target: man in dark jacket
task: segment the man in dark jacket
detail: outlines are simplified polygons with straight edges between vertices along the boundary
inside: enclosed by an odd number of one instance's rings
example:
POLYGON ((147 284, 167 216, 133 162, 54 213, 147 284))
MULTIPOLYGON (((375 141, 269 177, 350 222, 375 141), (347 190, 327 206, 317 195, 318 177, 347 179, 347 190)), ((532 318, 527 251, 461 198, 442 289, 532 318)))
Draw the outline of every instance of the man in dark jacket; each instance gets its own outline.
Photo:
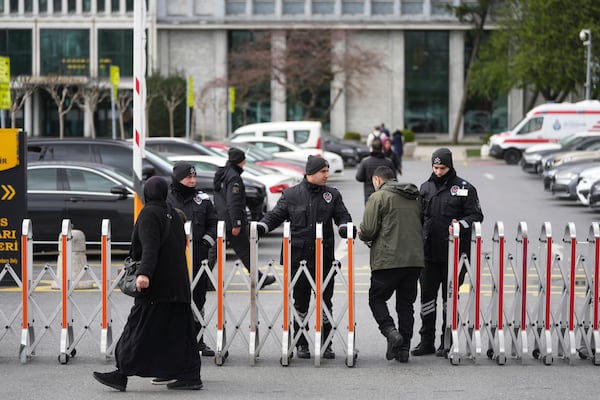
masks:
POLYGON ((396 183, 396 173, 388 167, 382 166, 375 169, 372 180, 376 190, 370 197, 366 205, 358 237, 367 243, 370 248, 371 285, 369 291, 369 306, 382 334, 387 340, 386 359, 391 360, 395 358, 401 362, 408 362, 410 343, 412 337, 414 320, 414 304, 417 294, 417 281, 424 265, 422 239, 422 224, 420 204, 418 202, 418 189, 413 183, 396 183), (396 298, 395 302, 398 321, 398 329, 389 313, 387 302, 395 292, 396 298))
POLYGON ((362 160, 357 169, 356 176, 356 181, 363 182, 364 194, 364 202, 366 203, 369 197, 375 190, 373 186, 372 179, 373 173, 378 166, 387 166, 394 170, 395 168, 393 162, 382 153, 382 141, 378 138, 374 138, 371 144, 371 155, 362 160))
MULTIPOLYGON (((470 256, 470 245, 471 229, 473 222, 483 222, 483 216, 476 189, 467 181, 457 176, 453 165, 452 152, 446 148, 439 148, 432 155, 432 164, 433 172, 428 180, 421 185, 420 192, 420 200, 424 218, 423 233, 425 268, 420 279, 421 287, 421 312, 422 326, 420 330, 421 340, 418 346, 410 354, 417 356, 436 353, 437 356, 446 356, 448 349, 444 349, 444 336, 442 332, 440 349, 436 352, 434 344, 435 339, 436 305, 440 284, 442 289, 443 305, 443 333, 446 326, 446 305, 448 278, 448 238, 453 222, 458 222, 460 226, 460 252, 470 256)), ((464 278, 464 271, 461 271, 461 277, 464 278)), ((459 284, 463 282, 460 278, 459 284)))
MULTIPOLYGON (((246 162, 245 153, 241 150, 232 146, 228 151, 228 160, 225 167, 218 168, 214 178, 215 204, 219 220, 224 220, 227 232, 226 237, 228 242, 249 272, 250 266, 250 246, 248 230, 248 221, 246 211, 246 201, 245 186, 241 175, 246 162)), ((271 275, 266 275, 261 287, 269 285, 275 282, 275 278, 271 275)), ((259 281, 263 279, 263 273, 258 271, 259 281)))
MULTIPOLYGON (((258 224, 258 230, 261 235, 274 229, 287 220, 291 226, 291 271, 292 277, 296 275, 301 261, 305 260, 313 278, 315 274, 315 255, 316 223, 322 223, 323 239, 323 277, 327 276, 334 260, 334 246, 333 221, 338 227, 339 233, 343 239, 347 237, 347 223, 352 221, 341 196, 337 189, 326 185, 329 173, 329 166, 326 160, 320 157, 309 156, 306 165, 306 174, 302 182, 284 191, 275 208, 265 215, 258 224)), ((309 306, 312 289, 310 283, 305 275, 301 275, 293 288, 294 306, 301 319, 306 318, 309 306)), ((297 343, 297 357, 306 359, 310 358, 310 353, 307 338, 302 334, 297 343)), ((327 309, 332 310, 332 299, 335 279, 331 279, 323 293, 323 300, 327 309)), ((324 314, 322 335, 323 341, 327 338, 333 326, 324 314)), ((323 354, 324 358, 331 359, 336 356, 329 343, 323 354)), ((298 332, 300 328, 298 321, 294 321, 294 331, 298 332)))
MULTIPOLYGON (((208 259, 209 249, 216 244, 217 217, 215 209, 208 195, 201 191, 196 189, 196 171, 193 165, 186 162, 177 162, 173 168, 172 175, 172 181, 168 195, 167 202, 173 207, 180 210, 184 213, 186 221, 191 221, 193 238, 193 277, 197 275, 200 270, 203 260, 208 259)), ((207 273, 202 273, 193 291, 193 301, 204 316, 204 308, 209 280, 207 273)), ((201 335, 198 341, 198 349, 203 356, 215 356, 214 352, 204 341, 201 335)), ((202 327, 199 321, 195 321, 196 335, 197 337, 202 327)))

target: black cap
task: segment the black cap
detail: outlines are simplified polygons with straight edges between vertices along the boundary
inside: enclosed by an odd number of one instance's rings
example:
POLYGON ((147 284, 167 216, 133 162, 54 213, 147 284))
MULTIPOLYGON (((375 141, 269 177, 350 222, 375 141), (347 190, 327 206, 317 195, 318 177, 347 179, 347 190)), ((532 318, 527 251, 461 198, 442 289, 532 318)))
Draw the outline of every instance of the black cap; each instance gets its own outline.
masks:
POLYGON ((174 180, 178 182, 191 175, 196 176, 196 172, 195 167, 191 164, 187 162, 177 162, 173 168, 172 175, 174 180))
POLYGON ((244 161, 246 158, 244 151, 234 147, 231 147, 228 151, 228 160, 232 163, 237 165, 238 164, 244 161))
POLYGON ((312 175, 316 173, 326 166, 328 167, 329 165, 327 161, 323 158, 317 156, 309 155, 306 165, 305 170, 307 175, 312 175))
POLYGON ((449 168, 453 168, 453 164, 452 153, 448 148, 440 148, 436 150, 435 150, 432 155, 432 165, 435 164, 439 164, 447 166, 449 168))

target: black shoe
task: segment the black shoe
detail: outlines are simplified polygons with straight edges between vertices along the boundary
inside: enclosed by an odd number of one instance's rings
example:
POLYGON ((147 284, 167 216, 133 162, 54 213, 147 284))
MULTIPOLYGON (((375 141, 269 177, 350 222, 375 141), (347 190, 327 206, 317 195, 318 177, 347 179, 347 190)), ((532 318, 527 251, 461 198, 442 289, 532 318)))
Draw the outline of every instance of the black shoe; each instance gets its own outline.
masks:
POLYGON ((390 327, 383 332, 387 340, 386 359, 391 360, 395 358, 403 343, 403 338, 402 336, 395 327, 390 327))
POLYGON ((422 356, 436 353, 436 350, 434 345, 430 343, 421 342, 409 353, 414 356, 422 356))
POLYGON ((446 349, 442 347, 444 346, 439 346, 441 347, 437 349, 435 353, 436 357, 441 357, 448 358, 449 350, 450 349, 446 349))
POLYGON ((105 385, 120 391, 124 392, 126 389, 128 379, 126 375, 122 374, 117 370, 111 372, 105 373, 97 372, 93 372, 93 377, 99 382, 105 385))
POLYGON ((263 284, 262 282, 261 289, 262 289, 272 284, 276 281, 275 277, 271 275, 267 275, 264 279, 263 284))
POLYGON ((176 379, 168 378, 155 378, 151 380, 151 384, 154 385, 167 385, 171 383, 176 382, 176 379))
POLYGON ((203 383, 200 378, 196 380, 178 380, 172 383, 169 383, 167 386, 168 389, 177 390, 199 390, 203 388, 203 383))
POLYGON ((324 350, 323 357, 325 359, 335 359, 335 354, 332 349, 331 344, 324 350))
POLYGON ((301 359, 310 359, 310 351, 308 345, 298 345, 296 349, 296 356, 301 359))
POLYGON ((198 344, 198 350, 201 354, 201 356, 207 357, 211 357, 215 356, 215 353, 213 349, 211 349, 201 338, 201 340, 198 344))
POLYGON ((407 363, 409 360, 409 350, 406 348, 402 348, 404 349, 399 350, 395 358, 398 362, 403 363, 407 363))

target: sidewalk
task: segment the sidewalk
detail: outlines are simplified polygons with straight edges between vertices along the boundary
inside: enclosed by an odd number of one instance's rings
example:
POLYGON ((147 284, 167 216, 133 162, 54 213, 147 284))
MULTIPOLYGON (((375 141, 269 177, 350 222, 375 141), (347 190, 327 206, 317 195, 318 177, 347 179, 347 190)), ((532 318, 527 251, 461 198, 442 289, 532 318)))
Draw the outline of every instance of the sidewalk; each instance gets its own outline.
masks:
POLYGON ((452 152, 454 161, 465 161, 467 158, 467 149, 475 149, 479 150, 481 146, 475 145, 452 145, 418 144, 412 157, 407 157, 407 159, 420 160, 429 160, 433 152, 438 148, 443 147, 448 147, 452 152))

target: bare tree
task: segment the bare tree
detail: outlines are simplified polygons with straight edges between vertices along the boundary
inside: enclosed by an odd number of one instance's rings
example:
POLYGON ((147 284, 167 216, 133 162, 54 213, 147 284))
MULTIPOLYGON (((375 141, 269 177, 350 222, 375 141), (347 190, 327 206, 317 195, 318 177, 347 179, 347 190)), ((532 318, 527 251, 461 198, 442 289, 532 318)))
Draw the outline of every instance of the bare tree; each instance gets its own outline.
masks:
MULTIPOLYGON (((216 98, 216 89, 223 89, 227 87, 227 81, 223 78, 215 78, 205 83, 201 88, 197 96, 195 95, 194 108, 199 110, 202 115, 201 126, 201 139, 202 141, 206 140, 206 126, 207 114, 210 107, 219 107, 216 98)), ((192 114, 192 126, 195 126, 195 118, 192 114)))
POLYGON ((79 95, 75 97, 74 101, 80 109, 87 113, 89 117, 90 127, 90 133, 92 138, 96 138, 96 132, 94 120, 94 114, 96 111, 99 103, 110 96, 110 82, 106 80, 101 80, 97 78, 90 78, 86 84, 81 86, 78 91, 79 95))
POLYGON ((11 128, 16 128, 17 113, 23 108, 26 101, 34 92, 37 88, 37 84, 31 76, 18 76, 11 82, 11 96, 12 102, 10 111, 11 115, 11 128))
POLYGON ((64 139, 64 118, 66 114, 70 112, 73 107, 76 103, 80 94, 80 86, 86 83, 86 78, 66 77, 51 75, 44 79, 42 86, 42 88, 48 92, 56 104, 59 118, 59 137, 64 139))
POLYGON ((174 137, 175 128, 174 117, 175 110, 186 98, 186 79, 179 75, 174 75, 166 78, 162 81, 159 87, 159 95, 168 111, 169 123, 169 129, 170 137, 174 137))
POLYGON ((284 46, 271 51, 271 32, 255 32, 251 41, 238 49, 229 53, 230 83, 236 87, 236 98, 240 98, 240 102, 268 100, 271 78, 286 89, 286 97, 293 103, 302 107, 304 111, 304 119, 319 119, 325 122, 329 117, 331 111, 344 90, 361 91, 360 78, 366 76, 382 68, 382 53, 369 49, 365 49, 352 41, 346 31, 319 30, 317 35, 314 30, 291 30, 285 32, 286 42, 284 46), (323 105, 318 102, 330 93, 334 94, 322 112, 317 111, 323 105), (335 80, 340 83, 331 91, 330 87, 335 80), (335 46, 340 41, 345 42, 344 46, 335 46))
POLYGON ((120 90, 118 93, 118 97, 115 106, 117 110, 119 121, 120 138, 123 140, 125 139, 125 132, 124 123, 126 119, 131 119, 130 106, 133 101, 133 90, 120 90))

